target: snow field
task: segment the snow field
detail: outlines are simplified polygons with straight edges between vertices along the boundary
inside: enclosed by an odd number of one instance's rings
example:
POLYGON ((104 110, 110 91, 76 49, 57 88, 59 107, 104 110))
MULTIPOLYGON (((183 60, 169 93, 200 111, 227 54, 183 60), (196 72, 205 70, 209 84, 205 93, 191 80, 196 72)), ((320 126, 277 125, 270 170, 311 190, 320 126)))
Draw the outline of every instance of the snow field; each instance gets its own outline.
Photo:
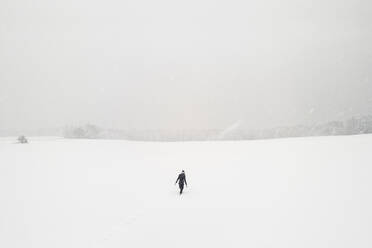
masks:
POLYGON ((37 248, 66 247, 267 247, 338 247, 372 247, 372 176, 371 157, 372 135, 300 138, 234 142, 194 142, 174 143, 134 142, 115 140, 72 140, 57 138, 29 138, 30 144, 14 144, 15 138, 0 138, 0 247, 33 247, 37 248), (189 187, 185 188, 184 194, 180 196, 174 182, 182 168, 186 171, 189 187))

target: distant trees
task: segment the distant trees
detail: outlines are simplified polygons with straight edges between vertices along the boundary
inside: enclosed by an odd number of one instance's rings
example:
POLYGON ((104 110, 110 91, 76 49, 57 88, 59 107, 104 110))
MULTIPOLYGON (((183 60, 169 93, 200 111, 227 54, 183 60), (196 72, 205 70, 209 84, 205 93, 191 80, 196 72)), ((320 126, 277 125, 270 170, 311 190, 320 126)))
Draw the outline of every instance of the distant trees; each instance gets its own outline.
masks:
POLYGON ((64 131, 64 137, 69 138, 77 138, 94 139, 98 138, 117 139, 152 141, 171 141, 212 140, 242 140, 265 139, 277 138, 294 137, 319 136, 338 135, 347 135, 368 133, 372 133, 372 115, 354 117, 343 121, 332 121, 324 123, 319 123, 311 125, 305 125, 289 126, 261 129, 249 129, 243 125, 240 125, 228 130, 211 129, 173 130, 153 130, 135 129, 121 130, 103 129, 91 124, 80 126, 66 127, 64 131))
POLYGON ((317 124, 304 126, 304 125, 284 127, 280 127, 269 129, 264 131, 265 135, 264 136, 258 135, 255 137, 256 139, 269 138, 295 137, 314 136, 346 135, 361 134, 368 133, 372 133, 372 116, 368 115, 364 116, 353 117, 344 121, 332 121, 324 123, 317 124))
POLYGON ((82 127, 78 127, 73 129, 72 129, 71 133, 72 134, 68 135, 74 138, 84 138, 86 137, 86 133, 84 129, 82 127))
POLYGON ((100 128, 94 125, 88 124, 87 125, 75 127, 66 127, 64 130, 63 134, 65 138, 82 138, 89 139, 100 138, 101 130, 100 128))
POLYGON ((23 144, 28 143, 28 141, 24 135, 20 135, 22 136, 19 136, 17 140, 18 140, 18 142, 23 144))

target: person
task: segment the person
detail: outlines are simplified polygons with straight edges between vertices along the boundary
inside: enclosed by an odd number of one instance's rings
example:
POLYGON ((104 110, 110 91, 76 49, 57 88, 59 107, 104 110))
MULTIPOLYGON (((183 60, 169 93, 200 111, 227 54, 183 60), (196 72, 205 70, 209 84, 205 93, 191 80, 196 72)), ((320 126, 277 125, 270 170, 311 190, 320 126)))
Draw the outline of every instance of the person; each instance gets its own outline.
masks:
POLYGON ((182 170, 181 174, 179 174, 177 179, 175 183, 176 185, 177 183, 178 182, 180 190, 180 194, 182 194, 184 186, 184 184, 187 186, 186 178, 184 170, 182 170))

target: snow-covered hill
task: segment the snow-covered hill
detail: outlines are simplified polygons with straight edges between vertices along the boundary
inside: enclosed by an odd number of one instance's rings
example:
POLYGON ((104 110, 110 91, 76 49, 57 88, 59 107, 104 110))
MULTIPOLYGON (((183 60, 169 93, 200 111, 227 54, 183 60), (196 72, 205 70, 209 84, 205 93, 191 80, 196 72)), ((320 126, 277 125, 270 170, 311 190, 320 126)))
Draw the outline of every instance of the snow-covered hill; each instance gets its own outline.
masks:
POLYGON ((208 142, 162 143, 131 142, 115 140, 73 140, 49 138, 40 139, 30 138, 30 145, 14 144, 14 139, 0 139, 0 247, 37 248, 154 247, 277 247, 289 248, 310 247, 359 247, 372 247, 372 135, 306 138, 235 142, 208 142), (183 168, 186 172, 189 186, 181 197, 174 183, 178 174, 183 168))

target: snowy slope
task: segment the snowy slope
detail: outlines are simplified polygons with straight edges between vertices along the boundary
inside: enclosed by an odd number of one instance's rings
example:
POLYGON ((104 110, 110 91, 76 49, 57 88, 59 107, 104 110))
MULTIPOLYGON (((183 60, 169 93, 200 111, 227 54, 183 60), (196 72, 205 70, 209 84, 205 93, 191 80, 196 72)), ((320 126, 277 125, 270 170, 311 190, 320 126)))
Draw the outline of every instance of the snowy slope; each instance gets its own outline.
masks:
POLYGON ((51 138, 37 139, 31 137, 28 145, 14 144, 13 139, 0 139, 0 247, 8 248, 101 247, 279 247, 287 248, 310 247, 372 247, 372 135, 361 136, 302 138, 256 141, 230 142, 149 143, 112 140, 71 140, 51 138), (180 197, 174 183, 181 168, 186 171, 189 187, 185 189, 185 194, 180 197))

